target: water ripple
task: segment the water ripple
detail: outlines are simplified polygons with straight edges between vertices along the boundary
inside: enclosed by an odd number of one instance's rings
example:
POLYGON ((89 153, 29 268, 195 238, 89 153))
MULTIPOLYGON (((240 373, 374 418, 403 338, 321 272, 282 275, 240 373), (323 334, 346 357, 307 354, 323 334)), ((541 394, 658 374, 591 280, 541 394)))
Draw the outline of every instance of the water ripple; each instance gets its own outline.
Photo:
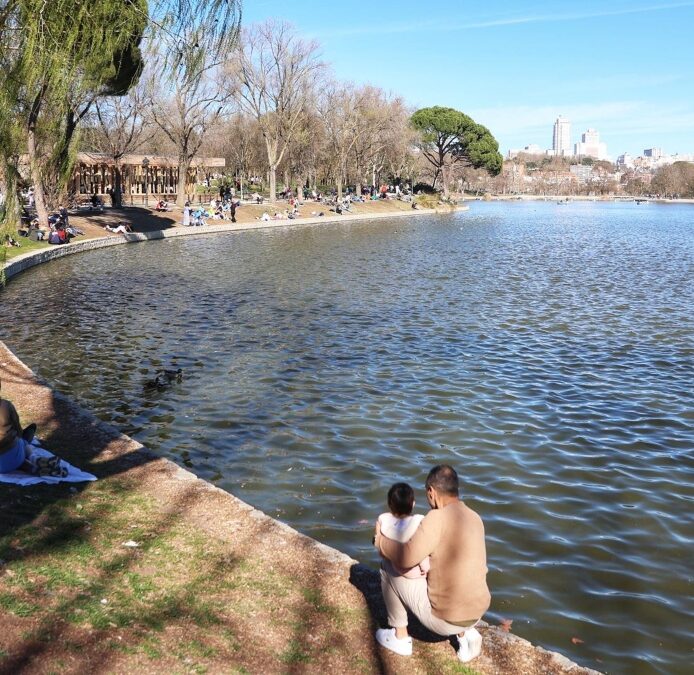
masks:
POLYGON ((23 316, 23 321, 3 322, 2 338, 40 374, 143 443, 315 537, 372 563, 371 522, 383 508, 387 485, 400 478, 414 483, 423 506, 422 482, 430 465, 447 460, 460 469, 466 500, 484 516, 494 614, 514 619, 517 632, 600 670, 636 673, 686 673, 691 659, 692 571, 694 480, 694 346, 692 338, 694 246, 691 208, 637 208, 633 205, 576 204, 560 210, 544 204, 475 204, 467 215, 244 233, 126 247, 68 258, 20 276, 1 293, 5 316, 23 316), (145 392, 142 383, 160 367, 183 367, 184 384, 159 392, 145 392), (586 641, 580 648, 570 643, 573 635, 586 641))

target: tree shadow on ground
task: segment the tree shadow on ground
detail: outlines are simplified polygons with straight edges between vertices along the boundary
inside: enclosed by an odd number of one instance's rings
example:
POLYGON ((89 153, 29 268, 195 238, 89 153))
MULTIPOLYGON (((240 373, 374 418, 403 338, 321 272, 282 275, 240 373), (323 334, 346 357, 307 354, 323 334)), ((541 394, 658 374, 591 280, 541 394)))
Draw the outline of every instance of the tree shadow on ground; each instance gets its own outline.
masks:
POLYGON ((71 224, 86 230, 85 234, 89 235, 91 227, 103 228, 107 225, 114 225, 119 222, 124 221, 130 224, 135 232, 141 232, 146 233, 169 229, 177 225, 176 211, 166 212, 157 212, 145 207, 137 206, 125 206, 121 208, 108 207, 101 211, 80 210, 71 214, 70 219, 71 224))
MULTIPOLYGON (((124 437, 116 430, 102 423, 67 398, 48 389, 27 370, 11 357, 5 346, 0 343, 0 379, 3 383, 2 396, 13 402, 18 409, 23 425, 34 422, 39 426, 36 435, 46 449, 78 467, 101 478, 112 476, 155 461, 157 457, 137 443, 124 437)), ((0 495, 0 510, 3 514, 0 524, 0 537, 10 536, 15 529, 29 523, 54 502, 86 488, 88 484, 63 482, 55 485, 41 484, 29 487, 3 483, 0 495)))
POLYGON ((0 343, 0 373, 4 395, 16 404, 24 424, 36 421, 44 447, 100 479, 95 483, 65 483, 24 487, 3 484, 0 493, 0 607, 0 673, 32 672, 57 659, 97 673, 119 668, 130 659, 156 658, 157 669, 194 668, 181 663, 184 650, 175 640, 187 641, 203 654, 201 665, 242 663, 254 672, 303 672, 346 663, 346 672, 386 672, 373 640, 364 641, 364 611, 341 597, 334 570, 309 539, 288 534, 272 520, 248 515, 232 498, 187 474, 180 476, 171 465, 99 421, 65 397, 41 385, 0 343), (257 622, 265 625, 265 641, 257 622), (124 545, 135 538, 137 547, 124 545))

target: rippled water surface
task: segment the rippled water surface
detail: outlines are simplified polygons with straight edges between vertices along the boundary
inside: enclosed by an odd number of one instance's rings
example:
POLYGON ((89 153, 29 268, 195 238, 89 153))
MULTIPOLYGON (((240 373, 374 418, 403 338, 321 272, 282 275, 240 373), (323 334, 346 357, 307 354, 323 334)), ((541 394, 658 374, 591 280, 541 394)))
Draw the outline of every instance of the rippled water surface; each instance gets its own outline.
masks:
POLYGON ((373 520, 384 507, 385 491, 397 479, 412 481, 424 506, 423 482, 430 465, 447 461, 460 469, 465 500, 483 516, 487 529, 492 615, 513 619, 513 631, 598 669, 616 673, 691 673, 694 510, 694 370, 693 313, 694 207, 625 204, 473 204, 469 212, 455 215, 206 236, 124 247, 75 256, 23 274, 1 293, 4 320, 0 334, 19 356, 60 389, 150 447, 309 534, 367 562, 376 562, 370 544, 373 520), (146 393, 142 384, 159 366, 182 366, 186 380, 162 392, 146 393))

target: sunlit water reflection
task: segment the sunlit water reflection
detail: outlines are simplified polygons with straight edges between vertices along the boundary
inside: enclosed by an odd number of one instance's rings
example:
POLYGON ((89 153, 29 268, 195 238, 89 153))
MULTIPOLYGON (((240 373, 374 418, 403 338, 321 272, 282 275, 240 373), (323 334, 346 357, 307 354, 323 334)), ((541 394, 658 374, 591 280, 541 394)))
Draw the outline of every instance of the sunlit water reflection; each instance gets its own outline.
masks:
POLYGON ((220 235, 123 247, 72 257, 22 275, 1 292, 4 321, 0 334, 25 361, 62 390, 143 443, 297 528, 362 560, 376 563, 370 546, 371 522, 382 509, 388 485, 399 478, 413 482, 423 507, 422 483, 430 465, 446 461, 460 469, 466 501, 483 515, 487 530, 493 615, 514 619, 514 632, 610 673, 686 672, 692 659, 692 578, 694 439, 692 308, 693 207, 474 203, 467 214, 220 235), (161 365, 183 367, 185 382, 160 392, 145 393, 142 383, 161 365))

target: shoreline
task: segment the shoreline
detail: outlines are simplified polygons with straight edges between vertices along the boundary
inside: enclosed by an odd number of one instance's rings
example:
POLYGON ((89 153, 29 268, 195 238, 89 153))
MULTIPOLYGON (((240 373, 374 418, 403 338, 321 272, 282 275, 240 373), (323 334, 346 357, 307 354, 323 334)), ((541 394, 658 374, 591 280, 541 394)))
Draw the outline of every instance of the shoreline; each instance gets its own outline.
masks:
MULTIPOLYGON (((694 204, 694 199, 670 199, 627 196, 615 196, 559 195, 553 196, 530 194, 524 194, 522 195, 494 195, 488 201, 512 202, 529 201, 558 202, 556 201, 579 202, 625 203, 632 203, 637 201, 649 203, 662 204, 694 204)), ((486 201, 482 198, 473 198, 467 197, 464 201, 486 201)))
POLYGON ((388 212, 309 217, 291 220, 265 221, 256 220, 248 222, 224 223, 202 226, 177 226, 166 229, 120 234, 109 234, 71 242, 65 245, 47 247, 14 256, 7 260, 3 269, 6 280, 31 267, 62 257, 86 251, 118 245, 189 236, 202 236, 207 234, 228 233, 256 230, 310 226, 343 222, 357 222, 378 219, 400 218, 407 216, 420 216, 469 211, 469 206, 459 206, 454 209, 448 210, 427 209, 403 210, 388 212))
MULTIPOLYGON (((0 341, 0 373, 4 394, 16 404, 23 422, 37 421, 40 436, 55 453, 100 477, 96 483, 10 490, 2 511, 19 514, 0 529, 4 546, 0 555, 0 591, 3 598, 21 599, 13 582, 21 568, 40 580, 49 564, 70 565, 64 546, 54 556, 45 540, 32 534, 35 529, 54 531, 66 516, 77 522, 87 518, 89 526, 70 530, 68 538, 80 547, 88 544, 94 549, 83 563, 89 581, 95 574, 90 557, 112 558, 114 542, 118 566, 109 565, 109 578, 92 585, 87 624, 63 621, 53 594, 31 587, 35 599, 42 601, 40 624, 19 610, 0 620, 6 638, 0 638, 0 671, 45 672, 41 665, 60 656, 77 672, 88 663, 97 670, 162 672, 194 664, 216 673, 232 664, 258 672, 317 672, 338 666, 345 672, 449 672, 456 666, 455 654, 447 641, 415 641, 415 657, 406 660, 377 649, 372 632, 384 616, 377 573, 333 548, 323 545, 165 459, 101 421, 43 382, 0 341), (132 584, 133 575, 159 584, 161 552, 141 542, 161 538, 161 531, 176 533, 169 574, 186 582, 214 554, 233 570, 229 580, 217 566, 205 571, 218 576, 216 585, 205 575, 199 590, 218 599, 223 607, 208 631, 206 622, 190 619, 181 627, 178 615, 166 615, 163 629, 174 642, 189 630, 208 648, 190 648, 182 660, 164 649, 150 647, 153 639, 170 644, 138 616, 123 624, 110 609, 119 603, 118 586, 132 584), (177 556, 176 552, 193 550, 197 535, 204 537, 205 556, 177 556), (98 539, 101 520, 109 521, 109 533, 116 538, 105 544, 98 539), (112 513, 101 514, 104 496, 120 495, 112 513), (234 632, 234 640, 220 647, 216 635, 221 629, 234 632), (256 585, 258 578, 277 581, 267 593, 256 585), (123 549, 123 542, 136 537, 142 541, 135 547, 123 549), (250 614, 237 610, 246 601, 254 607, 250 614), (263 633, 261 650, 250 640, 263 633), (67 638, 80 648, 73 651, 63 645, 67 638), (129 500, 137 500, 136 513, 130 513, 129 500), (275 614, 290 614, 275 625, 275 614), (108 639, 117 643, 107 650, 102 643, 108 639), (146 515, 152 519, 151 525, 138 522, 146 515), (262 626, 272 627, 272 635, 264 634, 262 626)), ((596 673, 497 627, 483 627, 483 654, 469 664, 470 672, 596 673)), ((10 260, 5 267, 8 279, 24 270, 61 256, 107 246, 179 236, 371 219, 371 215, 189 228, 95 239, 27 254, 10 260)), ((81 608, 84 584, 81 593, 56 601, 81 608)), ((434 210, 420 210, 417 215, 432 214, 434 210)))

